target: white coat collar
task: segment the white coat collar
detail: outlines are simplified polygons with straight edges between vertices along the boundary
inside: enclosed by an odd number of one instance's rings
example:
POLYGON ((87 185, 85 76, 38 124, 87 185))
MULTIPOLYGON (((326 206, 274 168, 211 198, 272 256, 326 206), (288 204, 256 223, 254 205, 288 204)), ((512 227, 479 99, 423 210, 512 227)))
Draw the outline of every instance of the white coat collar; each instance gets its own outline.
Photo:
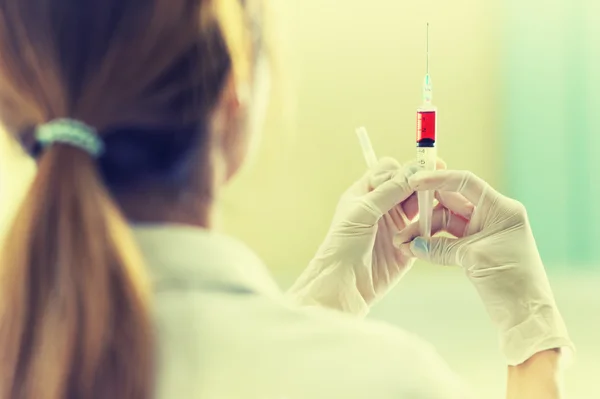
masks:
POLYGON ((132 230, 139 245, 157 291, 175 289, 182 290, 216 290, 253 293, 270 296, 282 297, 282 294, 263 263, 252 250, 239 241, 222 234, 198 228, 179 225, 135 225, 132 230))

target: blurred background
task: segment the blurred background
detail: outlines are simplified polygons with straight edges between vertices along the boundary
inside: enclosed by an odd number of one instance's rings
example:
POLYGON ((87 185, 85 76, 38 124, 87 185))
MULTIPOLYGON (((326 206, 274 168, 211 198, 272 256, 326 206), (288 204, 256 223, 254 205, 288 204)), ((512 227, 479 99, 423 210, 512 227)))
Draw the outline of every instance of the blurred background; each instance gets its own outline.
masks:
MULTIPOLYGON (((600 371, 600 230, 599 183, 595 177, 600 168, 600 101, 595 93, 600 89, 600 8, 596 0, 430 0, 426 2, 382 0, 278 0, 275 5, 277 44, 285 87, 275 91, 261 147, 254 160, 223 194, 221 229, 244 240, 261 255, 285 289, 305 268, 326 232, 339 195, 366 170, 354 131, 358 125, 366 126, 379 156, 392 156, 403 162, 414 158, 415 111, 421 100, 421 85, 425 70, 425 23, 430 22, 430 63, 435 103, 439 109, 438 140, 439 154, 451 168, 472 170, 501 191, 525 203, 560 306, 578 349, 576 364, 568 371, 567 390, 570 398, 600 398, 600 387, 594 379, 600 371)), ((482 398, 503 398, 505 370, 494 332, 476 294, 459 270, 418 263, 389 296, 375 306, 369 317, 385 320, 418 334, 435 344, 439 351, 482 398)), ((3 216, 11 213, 32 170, 6 143, 0 143, 3 216)))

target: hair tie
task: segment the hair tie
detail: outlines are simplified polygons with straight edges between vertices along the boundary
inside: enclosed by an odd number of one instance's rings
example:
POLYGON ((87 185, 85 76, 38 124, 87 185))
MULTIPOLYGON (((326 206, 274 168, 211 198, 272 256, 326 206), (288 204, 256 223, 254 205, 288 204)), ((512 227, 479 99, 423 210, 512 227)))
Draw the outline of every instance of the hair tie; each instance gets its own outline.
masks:
POLYGON ((67 144, 85 151, 94 157, 98 157, 104 152, 104 144, 101 138, 97 134, 97 130, 82 122, 71 119, 57 119, 44 124, 37 127, 35 135, 37 142, 44 148, 48 147, 55 143, 67 144))

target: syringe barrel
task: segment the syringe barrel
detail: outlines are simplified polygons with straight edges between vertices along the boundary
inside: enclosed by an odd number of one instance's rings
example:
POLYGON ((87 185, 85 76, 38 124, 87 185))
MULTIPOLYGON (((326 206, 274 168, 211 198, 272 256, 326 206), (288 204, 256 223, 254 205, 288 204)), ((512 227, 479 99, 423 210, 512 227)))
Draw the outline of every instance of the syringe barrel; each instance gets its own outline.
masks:
POLYGON ((437 129, 437 108, 428 104, 417 109, 417 121, 416 138, 416 142, 419 143, 423 140, 435 143, 436 139, 437 129))
POLYGON ((437 149, 434 147, 417 147, 417 163, 422 170, 430 171, 434 171, 436 166, 437 156, 437 149))
MULTIPOLYGON (((433 212, 434 192, 432 191, 423 191, 418 193, 419 221, 420 235, 424 237, 430 237, 431 233, 433 212)), ((437 149, 432 146, 427 147, 417 147, 417 162, 422 170, 433 171, 436 169, 437 153, 437 149)))

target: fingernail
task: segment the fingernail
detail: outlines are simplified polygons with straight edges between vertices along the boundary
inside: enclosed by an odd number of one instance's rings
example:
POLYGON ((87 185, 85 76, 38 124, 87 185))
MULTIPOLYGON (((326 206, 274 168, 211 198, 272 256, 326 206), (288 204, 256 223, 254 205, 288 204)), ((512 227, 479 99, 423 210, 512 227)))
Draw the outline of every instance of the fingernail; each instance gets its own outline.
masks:
POLYGON ((421 237, 417 237, 412 241, 411 245, 411 249, 415 255, 421 255, 426 256, 429 252, 429 242, 421 237))

